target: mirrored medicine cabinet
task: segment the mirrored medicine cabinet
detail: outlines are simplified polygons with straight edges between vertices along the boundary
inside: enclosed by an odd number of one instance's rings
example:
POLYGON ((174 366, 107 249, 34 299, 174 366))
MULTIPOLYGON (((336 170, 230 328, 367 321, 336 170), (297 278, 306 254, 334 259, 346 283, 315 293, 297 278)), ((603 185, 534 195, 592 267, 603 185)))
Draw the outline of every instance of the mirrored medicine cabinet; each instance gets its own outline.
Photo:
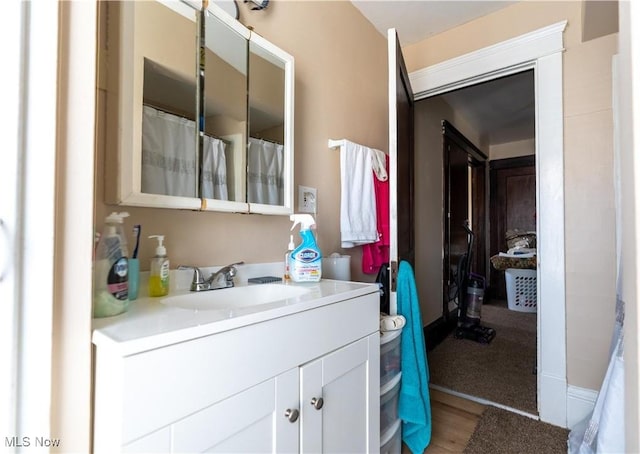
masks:
POLYGON ((186 0, 104 2, 101 10, 100 81, 106 92, 104 115, 106 149, 105 170, 106 203, 132 206, 270 214, 291 214, 293 209, 293 99, 294 65, 293 57, 242 25, 213 3, 204 8, 186 0))

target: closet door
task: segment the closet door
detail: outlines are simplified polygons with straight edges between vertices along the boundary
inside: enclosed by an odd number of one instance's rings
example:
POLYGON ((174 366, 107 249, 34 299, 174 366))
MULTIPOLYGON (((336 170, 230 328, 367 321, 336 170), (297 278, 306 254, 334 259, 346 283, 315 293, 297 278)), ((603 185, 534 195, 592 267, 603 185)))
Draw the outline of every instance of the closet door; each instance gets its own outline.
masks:
POLYGON ((443 316, 446 318, 451 310, 450 303, 463 294, 459 288, 464 274, 460 267, 465 265, 460 260, 467 252, 469 238, 463 226, 469 219, 469 193, 468 189, 469 175, 468 155, 457 143, 444 135, 444 183, 445 187, 444 202, 444 234, 443 257, 444 261, 443 268, 443 295, 445 299, 444 303, 443 316))
MULTIPOLYGON (((503 159, 491 161, 490 166, 491 226, 490 256, 494 255, 508 250, 505 234, 508 230, 519 229, 526 231, 536 231, 536 180, 535 155, 503 159)), ((490 278, 491 296, 496 299, 507 300, 504 271, 498 271, 492 268, 490 278)))
POLYGON ((388 29, 389 76, 389 146, 390 234, 390 281, 389 286, 391 290, 390 301, 390 311, 393 315, 397 312, 396 281, 399 261, 404 260, 414 265, 414 215, 413 174, 414 118, 413 93, 395 29, 388 29))

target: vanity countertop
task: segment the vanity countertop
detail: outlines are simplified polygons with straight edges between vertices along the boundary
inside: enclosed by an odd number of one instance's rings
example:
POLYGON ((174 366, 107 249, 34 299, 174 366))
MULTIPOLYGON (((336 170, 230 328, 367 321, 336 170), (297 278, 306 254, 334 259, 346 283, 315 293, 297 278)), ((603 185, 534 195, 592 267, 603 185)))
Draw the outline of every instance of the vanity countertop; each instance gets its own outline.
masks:
MULTIPOLYGON (((185 341, 262 322, 369 294, 378 292, 378 286, 374 284, 329 280, 324 279, 317 283, 292 283, 287 285, 304 287, 309 290, 302 295, 253 306, 240 306, 232 309, 204 310, 185 309, 167 305, 162 302, 162 297, 142 297, 132 302, 128 311, 120 315, 106 318, 94 319, 93 343, 99 347, 108 347, 119 355, 126 356, 185 341)), ((181 289, 168 295, 186 294, 190 291, 181 289)), ((210 291, 223 293, 226 289, 210 291)))

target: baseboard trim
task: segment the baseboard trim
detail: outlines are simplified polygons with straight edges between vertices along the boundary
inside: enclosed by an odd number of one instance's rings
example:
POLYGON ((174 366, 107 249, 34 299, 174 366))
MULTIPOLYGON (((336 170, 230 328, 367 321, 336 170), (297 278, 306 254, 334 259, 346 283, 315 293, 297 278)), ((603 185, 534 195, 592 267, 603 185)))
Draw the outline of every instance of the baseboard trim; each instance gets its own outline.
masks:
POLYGON ((593 411, 598 395, 598 391, 590 389, 569 385, 567 388, 567 424, 568 428, 573 428, 578 423, 584 419, 593 411))
POLYGON ((566 414, 567 408, 567 383, 563 377, 545 373, 538 364, 538 409, 541 421, 549 423, 553 425, 565 428, 567 427, 567 418, 566 414))
POLYGON ((432 389, 436 390, 458 397, 462 398, 487 406, 491 406, 512 412, 535 420, 539 420, 539 416, 531 413, 498 403, 485 399, 456 391, 437 385, 431 384, 428 386, 432 389))
POLYGON ((453 310, 447 320, 443 317, 437 319, 428 325, 424 327, 425 346, 428 353, 429 352, 444 340, 455 328, 457 324, 457 311, 453 310))

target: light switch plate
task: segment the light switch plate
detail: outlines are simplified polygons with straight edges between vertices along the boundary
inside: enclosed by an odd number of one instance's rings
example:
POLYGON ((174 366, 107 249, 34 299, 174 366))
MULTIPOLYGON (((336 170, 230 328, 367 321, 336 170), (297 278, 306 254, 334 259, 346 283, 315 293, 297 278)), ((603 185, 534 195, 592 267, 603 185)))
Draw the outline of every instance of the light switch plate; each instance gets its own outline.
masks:
POLYGON ((305 213, 310 213, 315 214, 317 209, 317 190, 318 189, 304 186, 299 186, 298 199, 298 212, 305 213))

